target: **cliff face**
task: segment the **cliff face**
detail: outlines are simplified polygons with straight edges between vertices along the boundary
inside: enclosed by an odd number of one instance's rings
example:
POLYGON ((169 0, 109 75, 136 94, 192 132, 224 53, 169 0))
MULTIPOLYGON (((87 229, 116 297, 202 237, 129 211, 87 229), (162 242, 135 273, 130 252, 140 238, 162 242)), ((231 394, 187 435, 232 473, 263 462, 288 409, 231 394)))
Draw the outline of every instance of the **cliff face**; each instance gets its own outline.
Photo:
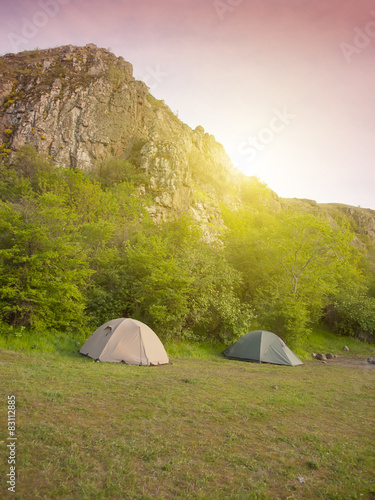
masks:
MULTIPOLYGON (((128 159, 141 171, 148 174, 148 184, 142 188, 152 195, 154 202, 151 212, 156 219, 165 218, 168 214, 189 211, 198 222, 208 227, 222 224, 219 202, 223 202, 233 207, 239 206, 239 186, 244 176, 234 168, 222 145, 199 126, 194 130, 179 120, 165 103, 153 98, 144 82, 134 80, 132 64, 106 50, 89 43, 86 47, 65 46, 46 50, 38 50, 6 55, 0 58, 0 133, 1 137, 0 156, 8 156, 25 144, 30 144, 59 164, 88 171, 105 159, 113 157, 128 159)), ((304 211, 320 211, 332 217, 342 216, 347 218, 357 236, 357 245, 375 249, 375 211, 342 205, 320 205, 310 200, 281 200, 270 191, 266 207, 274 212, 286 207, 304 211)))
POLYGON ((199 127, 193 130, 178 119, 164 102, 157 100, 149 94, 147 86, 133 77, 131 64, 104 49, 97 48, 93 43, 83 47, 65 46, 52 49, 4 55, 0 60, 0 132, 2 139, 0 154, 8 156, 25 144, 32 144, 39 152, 50 156, 56 163, 88 171, 105 158, 116 157, 129 159, 148 175, 150 180, 149 186, 155 202, 153 213, 156 218, 162 218, 171 211, 178 212, 189 210, 202 222, 220 222, 218 200, 227 197, 224 187, 228 185, 236 186, 241 176, 233 167, 221 144, 199 127))

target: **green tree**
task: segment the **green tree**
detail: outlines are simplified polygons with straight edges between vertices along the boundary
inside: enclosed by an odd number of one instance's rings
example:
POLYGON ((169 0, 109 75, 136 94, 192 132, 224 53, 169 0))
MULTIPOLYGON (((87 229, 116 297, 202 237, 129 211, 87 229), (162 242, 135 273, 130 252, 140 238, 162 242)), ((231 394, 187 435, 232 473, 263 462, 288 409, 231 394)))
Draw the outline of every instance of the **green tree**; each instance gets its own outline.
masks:
POLYGON ((282 211, 272 217, 260 214, 238 213, 238 222, 235 215, 226 218, 231 229, 227 237, 227 256, 242 273, 247 283, 246 297, 254 306, 257 313, 260 327, 271 329, 292 343, 297 343, 309 330, 308 325, 319 318, 329 297, 348 281, 361 278, 356 266, 358 253, 351 243, 353 235, 349 230, 317 215, 282 211))
POLYGON ((253 316, 249 307, 243 308, 237 294, 241 279, 239 273, 230 266, 225 259, 222 250, 203 241, 199 230, 187 216, 156 225, 148 222, 136 231, 113 256, 116 265, 106 267, 107 287, 104 282, 91 290, 92 303, 97 310, 98 304, 105 315, 109 310, 116 311, 116 316, 133 316, 151 325, 163 339, 214 339, 228 341, 241 335, 249 328, 249 321, 253 316))
POLYGON ((37 198, 23 198, 17 205, 1 202, 0 208, 0 316, 2 320, 16 326, 31 326, 36 329, 51 328, 62 330, 83 325, 85 304, 84 291, 90 273, 82 249, 75 243, 75 229, 70 220, 69 213, 62 207, 61 200, 53 194, 48 193, 37 198))

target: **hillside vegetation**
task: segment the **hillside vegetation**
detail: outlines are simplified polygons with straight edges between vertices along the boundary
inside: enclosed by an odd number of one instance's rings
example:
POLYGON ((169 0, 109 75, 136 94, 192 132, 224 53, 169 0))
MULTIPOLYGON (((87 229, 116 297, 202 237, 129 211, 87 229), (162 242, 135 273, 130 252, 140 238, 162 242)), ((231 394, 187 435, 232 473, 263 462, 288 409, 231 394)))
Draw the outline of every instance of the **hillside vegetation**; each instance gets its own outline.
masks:
POLYGON ((203 238, 199 224, 187 213, 156 222, 150 215, 152 200, 147 197, 149 177, 129 161, 117 159, 108 164, 102 162, 87 173, 55 164, 30 146, 24 146, 10 159, 4 159, 0 167, 0 327, 4 337, 27 336, 29 332, 55 332, 80 341, 100 324, 114 317, 134 317, 150 325, 163 341, 188 340, 230 343, 251 329, 261 328, 272 330, 293 346, 298 346, 308 335, 312 324, 324 319, 338 332, 369 340, 373 339, 375 330, 374 303, 374 275, 362 249, 353 245, 354 233, 344 218, 333 219, 322 214, 275 208, 272 191, 255 179, 243 179, 238 193, 240 208, 222 204, 219 212, 225 225, 211 225, 211 239, 203 238))
POLYGON ((6 340, 54 332, 80 342, 95 328, 110 318, 130 316, 150 324, 163 341, 231 342, 253 328, 271 329, 296 348, 308 335, 312 325, 322 320, 338 333, 373 341, 375 329, 375 212, 346 206, 322 206, 308 200, 283 200, 255 178, 248 178, 234 168, 222 145, 199 125, 194 130, 182 122, 165 103, 152 97, 145 83, 134 79, 130 62, 90 43, 83 48, 72 45, 5 55, 0 58, 0 264, 0 331, 6 340))

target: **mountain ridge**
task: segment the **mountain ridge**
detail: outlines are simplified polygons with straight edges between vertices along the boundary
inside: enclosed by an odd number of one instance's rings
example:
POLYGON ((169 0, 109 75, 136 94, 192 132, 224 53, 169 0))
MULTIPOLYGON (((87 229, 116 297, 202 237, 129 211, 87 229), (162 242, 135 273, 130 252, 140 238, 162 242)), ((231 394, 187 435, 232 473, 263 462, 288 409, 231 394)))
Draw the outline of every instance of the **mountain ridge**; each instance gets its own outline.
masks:
MULTIPOLYGON (((141 194, 150 193, 154 201, 150 211, 155 220, 165 220, 170 214, 188 212, 209 231, 212 226, 222 226, 220 204, 241 207, 241 185, 247 177, 234 167, 223 146, 200 126, 193 129, 179 119, 164 102, 153 97, 145 83, 134 78, 132 64, 106 50, 91 43, 83 47, 69 45, 41 50, 26 51, 16 54, 6 54, 0 58, 0 133, 2 137, 0 156, 10 157, 25 144, 29 144, 58 164, 85 171, 92 170, 112 158, 121 158, 134 164, 139 171, 147 175, 148 183, 139 189, 141 194)), ((334 203, 319 204, 313 200, 283 199, 269 189, 268 205, 273 211, 288 208, 306 211, 316 210, 346 217, 355 231, 375 244, 375 210, 334 203)))
POLYGON ((171 212, 179 213, 190 210, 195 217, 203 223, 213 223, 219 216, 216 200, 217 192, 221 189, 220 198, 228 198, 221 184, 234 186, 243 175, 234 168, 222 145, 199 125, 193 130, 175 116, 165 102, 154 98, 149 92, 145 83, 134 79, 131 64, 105 49, 89 44, 84 47, 67 46, 5 55, 0 60, 0 132, 3 138, 0 150, 1 156, 10 156, 25 144, 31 144, 41 153, 52 158, 56 163, 86 171, 94 168, 111 157, 132 161, 140 171, 149 175, 148 189, 154 198, 154 217, 163 219, 171 212), (200 196, 203 189, 205 196, 200 196))

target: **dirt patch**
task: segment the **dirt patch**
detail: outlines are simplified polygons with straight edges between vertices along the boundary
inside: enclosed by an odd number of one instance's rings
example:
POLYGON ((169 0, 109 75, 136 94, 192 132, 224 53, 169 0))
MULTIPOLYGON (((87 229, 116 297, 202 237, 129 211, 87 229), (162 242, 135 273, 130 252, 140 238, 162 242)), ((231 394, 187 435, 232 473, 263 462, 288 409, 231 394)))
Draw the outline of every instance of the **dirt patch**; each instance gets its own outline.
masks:
POLYGON ((326 361, 317 361, 325 364, 340 366, 344 366, 356 368, 371 369, 375 370, 375 364, 372 364, 367 361, 368 357, 352 356, 337 356, 336 358, 330 359, 326 361))

